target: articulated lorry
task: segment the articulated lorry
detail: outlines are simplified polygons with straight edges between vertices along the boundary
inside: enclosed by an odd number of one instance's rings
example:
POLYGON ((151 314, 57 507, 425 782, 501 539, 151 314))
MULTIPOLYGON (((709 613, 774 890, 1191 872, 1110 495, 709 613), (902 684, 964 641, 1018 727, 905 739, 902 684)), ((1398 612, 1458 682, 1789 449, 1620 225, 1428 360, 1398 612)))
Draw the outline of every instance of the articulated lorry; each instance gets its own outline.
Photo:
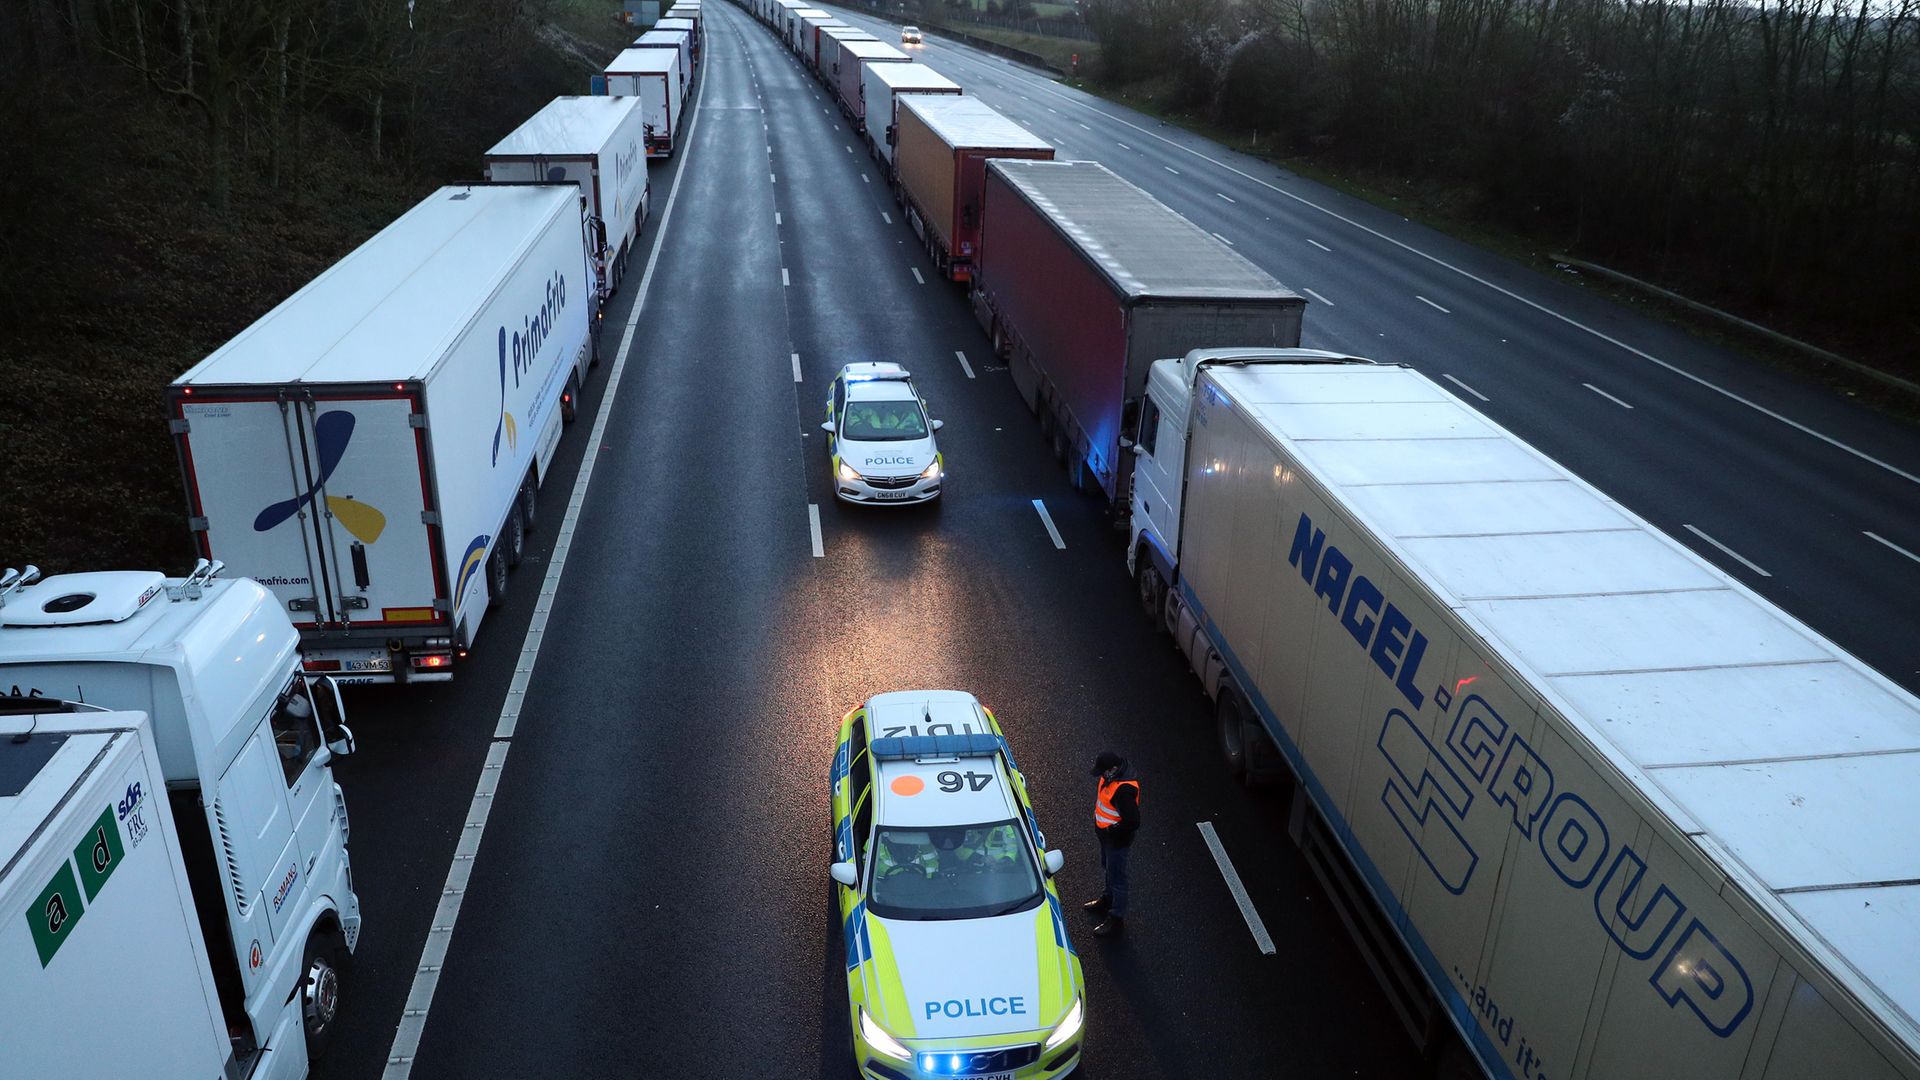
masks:
POLYGON ((273 594, 253 581, 219 579, 217 564, 202 563, 184 579, 148 572, 76 573, 41 579, 33 568, 0 574, 0 1072, 10 1077, 195 1077, 260 1080, 303 1077, 334 1034, 342 1000, 341 966, 358 941, 362 921, 349 867, 347 806, 329 763, 354 748, 335 685, 300 673, 297 634, 273 594))
POLYGON ((917 94, 961 95, 962 87, 923 63, 905 64, 873 64, 863 70, 863 94, 865 105, 865 133, 870 152, 882 165, 890 185, 896 178, 894 167, 898 103, 902 97, 917 94))
POLYGON ((1411 369, 1302 350, 1214 349, 1153 363, 1136 432, 1131 564, 1148 615, 1170 633, 1215 703, 1219 743, 1233 773, 1291 783, 1290 831, 1324 879, 1402 1018, 1419 1038, 1470 1055, 1493 1078, 1771 1080, 1920 1077, 1920 843, 1911 823, 1920 804, 1920 701, 1411 369))
POLYGON ((271 588, 302 633, 307 669, 353 682, 443 681, 472 644, 489 608, 499 605, 537 515, 537 497, 590 362, 593 279, 582 194, 576 183, 448 186, 430 196, 173 382, 168 402, 188 497, 190 525, 203 557, 220 560, 271 588))
POLYGON ((687 83, 693 68, 693 34, 684 30, 656 29, 641 34, 629 47, 635 49, 660 48, 674 49, 678 58, 678 83, 675 89, 677 100, 684 101, 687 94, 687 83))
POLYGON ((838 74, 843 48, 854 44, 879 41, 875 36, 856 27, 829 28, 820 32, 817 43, 818 47, 815 75, 838 99, 838 74))
POLYGON ((649 211, 651 194, 643 110, 637 98, 596 96, 563 96, 556 98, 489 150, 483 159, 489 182, 546 183, 573 182, 585 196, 589 219, 588 247, 596 279, 597 314, 624 279, 633 249, 649 211))
MULTIPOLYGON (((1158 358, 1208 346, 1299 346, 1304 300, 1210 234, 1098 163, 994 160, 986 168, 973 303, 998 355, 1006 356, 1013 380, 1078 487, 1097 489, 1124 516, 1132 461, 1123 440, 1145 386, 1149 365, 1158 358)), ((908 113, 922 104, 911 100, 902 114, 902 139, 906 139, 908 113)))
POLYGON ((641 100, 647 132, 647 153, 650 158, 669 158, 675 150, 677 127, 682 121, 691 73, 684 69, 678 49, 630 47, 611 60, 602 73, 590 78, 590 94, 632 97, 641 100))
POLYGON ((939 272, 955 281, 970 281, 980 254, 983 208, 988 161, 1009 158, 1051 161, 1055 153, 1051 144, 974 97, 955 95, 909 95, 895 99, 893 169, 897 182, 895 192, 906 212, 907 221, 922 240, 939 272))
POLYGON ((863 71, 872 65, 889 63, 904 64, 911 63, 913 58, 891 45, 876 41, 842 41, 835 73, 835 92, 842 111, 851 121, 856 132, 864 131, 865 109, 863 71))

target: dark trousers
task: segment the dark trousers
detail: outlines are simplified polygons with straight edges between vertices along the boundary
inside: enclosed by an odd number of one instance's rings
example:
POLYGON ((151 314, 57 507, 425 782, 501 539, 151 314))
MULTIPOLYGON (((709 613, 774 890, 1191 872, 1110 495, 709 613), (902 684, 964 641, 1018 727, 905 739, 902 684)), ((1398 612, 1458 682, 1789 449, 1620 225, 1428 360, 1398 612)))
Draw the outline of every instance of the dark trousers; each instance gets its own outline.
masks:
POLYGON ((1102 899, 1107 901, 1111 915, 1122 917, 1126 915, 1129 891, 1128 874, 1128 864, 1131 848, 1114 845, 1102 834, 1100 838, 1100 854, 1104 877, 1104 885, 1102 899))

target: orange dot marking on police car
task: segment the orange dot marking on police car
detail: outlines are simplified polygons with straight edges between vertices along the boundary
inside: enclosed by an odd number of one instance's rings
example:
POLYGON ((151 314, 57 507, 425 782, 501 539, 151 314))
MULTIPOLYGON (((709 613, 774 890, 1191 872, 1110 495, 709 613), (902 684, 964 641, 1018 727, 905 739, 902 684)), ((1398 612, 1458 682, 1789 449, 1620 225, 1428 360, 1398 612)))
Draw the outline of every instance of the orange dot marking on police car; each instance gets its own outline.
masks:
POLYGON ((915 796, 925 790, 925 783, 920 777, 912 775, 906 775, 895 778, 890 785, 890 789, 894 794, 905 797, 915 796))

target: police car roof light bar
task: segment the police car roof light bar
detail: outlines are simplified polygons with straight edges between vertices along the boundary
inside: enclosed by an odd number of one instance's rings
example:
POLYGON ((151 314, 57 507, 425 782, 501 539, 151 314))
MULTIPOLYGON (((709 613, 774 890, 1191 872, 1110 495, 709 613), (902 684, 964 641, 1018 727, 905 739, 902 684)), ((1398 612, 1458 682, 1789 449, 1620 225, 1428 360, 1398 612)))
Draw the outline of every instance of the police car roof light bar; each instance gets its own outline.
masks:
POLYGON ((869 752, 875 760, 916 760, 942 757, 951 758, 991 756, 1002 750, 1000 737, 989 733, 967 733, 963 734, 911 736, 873 739, 869 752))

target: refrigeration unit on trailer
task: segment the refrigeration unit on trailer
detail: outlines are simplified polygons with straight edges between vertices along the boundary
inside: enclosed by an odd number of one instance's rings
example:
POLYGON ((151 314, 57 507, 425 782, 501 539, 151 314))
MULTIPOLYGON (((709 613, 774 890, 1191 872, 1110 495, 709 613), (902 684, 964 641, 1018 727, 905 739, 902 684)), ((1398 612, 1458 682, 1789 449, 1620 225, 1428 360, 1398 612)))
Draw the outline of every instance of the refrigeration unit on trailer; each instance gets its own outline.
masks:
POLYGON ((1155 359, 1209 346, 1297 347, 1305 301, 1215 237, 1098 163, 995 160, 986 169, 979 260, 974 282, 974 308, 1029 407, 1035 410, 1076 484, 1096 488, 1124 515, 1133 460, 1123 437, 1145 386, 1148 368, 1155 359))
POLYGON ((675 50, 679 58, 679 78, 676 90, 677 97, 684 102, 687 92, 687 78, 692 69, 693 35, 687 31, 653 29, 643 34, 629 47, 634 49, 663 48, 675 50))
POLYGON ((563 184, 449 186, 436 192, 173 382, 168 394, 193 531, 202 551, 271 588, 302 633, 309 670, 344 671, 360 682, 450 679, 456 656, 470 648, 488 609, 498 604, 536 514, 536 496, 590 363, 592 271, 583 242, 586 220, 579 187, 563 184))
POLYGON ((937 94, 960 95, 962 90, 960 86, 931 68, 919 63, 905 64, 882 63, 865 66, 862 76, 865 113, 865 132, 870 151, 885 167, 889 181, 893 179, 894 143, 897 120, 897 99, 912 94, 937 94))
POLYGON ((574 182, 585 195, 590 222, 590 253, 594 264, 598 311, 624 279, 631 255, 649 211, 650 193, 643 108, 636 97, 568 96, 556 98, 487 152, 484 159, 487 179, 498 182, 574 182))
POLYGON ((955 95, 908 95, 896 99, 893 169, 906 216, 941 273, 957 281, 970 280, 979 252, 987 160, 1005 157, 1052 160, 1055 150, 1049 143, 975 98, 955 95))
POLYGON ((836 74, 836 93, 843 113, 850 118, 856 131, 863 131, 865 111, 862 72, 866 67, 887 63, 912 63, 912 58, 892 45, 876 42, 842 42, 836 74))
POLYGON ((1920 831, 1920 701, 1413 370, 1324 355, 1220 349, 1154 362, 1139 430, 1132 560, 1143 599, 1202 678, 1231 767, 1294 779, 1292 831, 1327 877, 1404 1020, 1419 1034, 1455 1027, 1483 1070, 1497 1078, 1690 1077, 1714 1080, 1920 1077, 1920 831))
MULTIPOLYGON (((663 18, 655 23, 652 32, 667 31, 682 31, 686 33, 691 43, 691 57, 693 65, 697 68, 702 59, 703 45, 695 23, 692 19, 682 18, 663 18)), ((688 82, 693 74, 688 72, 688 82)))
POLYGON ((594 77, 593 88, 608 95, 636 97, 642 102, 649 158, 669 157, 674 150, 676 129, 682 115, 689 72, 683 70, 678 50, 653 48, 628 48, 607 65, 602 75, 594 77))
POLYGON ((185 579, 134 571, 65 574, 39 580, 36 569, 0 574, 0 837, 47 825, 19 858, 0 840, 0 1011, 0 1071, 9 1076, 112 1076, 301 1077, 334 1035, 343 995, 341 968, 363 925, 349 863, 347 807, 329 763, 354 749, 333 680, 301 674, 298 636, 274 595, 253 580, 219 578, 220 566, 202 562, 185 579), (65 701, 144 714, 146 719, 117 731, 65 701), (211 1051, 213 1066, 174 1071, 165 1062, 203 1062, 211 1051))

